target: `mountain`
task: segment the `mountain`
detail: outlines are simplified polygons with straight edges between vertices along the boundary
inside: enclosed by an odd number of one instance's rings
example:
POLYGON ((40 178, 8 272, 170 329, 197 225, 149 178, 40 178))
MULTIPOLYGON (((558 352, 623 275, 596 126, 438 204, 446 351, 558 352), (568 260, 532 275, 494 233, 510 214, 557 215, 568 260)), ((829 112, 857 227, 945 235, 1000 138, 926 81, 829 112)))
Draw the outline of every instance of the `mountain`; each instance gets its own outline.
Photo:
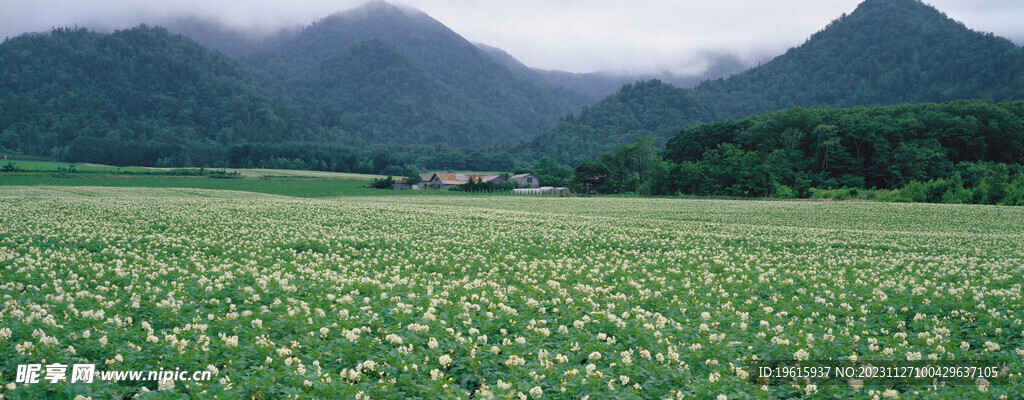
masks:
MULTIPOLYGON (((47 34, 26 34, 6 40, 0 46, 0 142, 0 150, 37 155, 55 155, 81 137, 147 145, 219 144, 305 140, 335 140, 317 126, 309 124, 293 104, 256 86, 237 62, 201 46, 185 37, 144 25, 110 34, 93 33, 83 29, 57 29, 47 34)), ((144 160, 151 165, 156 160, 144 160)))
POLYGON ((533 139, 523 150, 537 154, 560 154, 558 161, 574 165, 595 157, 598 151, 633 141, 636 137, 654 135, 661 144, 678 131, 698 123, 742 118, 749 115, 801 106, 840 107, 947 101, 961 99, 1003 100, 1024 99, 1024 49, 1003 38, 973 31, 918 0, 865 0, 853 12, 834 21, 803 44, 763 65, 725 79, 707 81, 692 90, 670 88, 659 82, 642 84, 647 90, 626 89, 590 107, 578 116, 564 119, 552 130, 533 139), (648 111, 623 104, 644 104, 661 111, 652 118, 648 111), (566 152, 570 148, 587 150, 566 152))
POLYGON ((707 82, 698 88, 723 118, 741 118, 751 114, 800 106, 840 107, 948 101, 963 99, 989 99, 999 101, 1024 98, 1024 50, 1006 39, 973 31, 930 6, 916 0, 866 0, 854 12, 833 22, 802 45, 766 64, 726 80, 707 82))
POLYGON ((363 143, 393 143, 446 144, 458 146, 479 146, 520 143, 553 126, 558 120, 586 103, 586 97, 553 87, 515 73, 439 22, 417 10, 396 7, 384 2, 373 2, 356 9, 332 15, 306 27, 293 37, 267 50, 238 57, 260 83, 307 105, 322 109, 318 118, 327 126, 344 125, 349 121, 363 121, 369 129, 357 135, 363 143))

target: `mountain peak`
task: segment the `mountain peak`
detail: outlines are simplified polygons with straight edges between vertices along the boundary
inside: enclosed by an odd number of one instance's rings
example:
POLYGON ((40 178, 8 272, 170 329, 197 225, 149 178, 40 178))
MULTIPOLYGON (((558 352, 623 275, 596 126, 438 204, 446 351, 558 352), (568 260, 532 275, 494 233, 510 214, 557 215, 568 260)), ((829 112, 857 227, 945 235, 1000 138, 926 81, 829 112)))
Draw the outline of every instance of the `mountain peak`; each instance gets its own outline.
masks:
POLYGON ((445 32, 455 35, 446 26, 418 9, 406 6, 397 6, 384 1, 376 0, 355 8, 335 13, 312 24, 309 28, 328 26, 343 26, 347 29, 355 28, 364 31, 363 33, 353 32, 355 36, 392 36, 386 31, 397 30, 422 29, 445 32))
POLYGON ((943 14, 932 6, 920 0, 865 0, 856 7, 859 9, 884 8, 889 9, 928 11, 938 14, 943 14))
MULTIPOLYGON (((951 26, 955 25, 962 29, 968 30, 963 24, 950 18, 934 7, 919 0, 865 0, 850 14, 842 17, 832 22, 815 36, 831 31, 841 31, 840 34, 849 34, 845 29, 836 29, 836 27, 845 24, 853 25, 858 29, 874 24, 876 29, 892 32, 898 31, 903 34, 908 34, 907 27, 919 31, 923 28, 937 29, 942 26, 951 26)), ((903 40, 904 36, 898 35, 887 37, 891 40, 903 40)))
POLYGON ((376 0, 364 4, 358 7, 345 11, 340 12, 337 14, 351 17, 362 17, 374 15, 401 13, 403 11, 396 6, 381 0, 376 0))
POLYGON ((337 17, 348 20, 370 20, 389 19, 387 20, 410 18, 417 20, 434 20, 423 12, 415 8, 407 6, 399 6, 380 0, 375 0, 352 9, 334 14, 333 17, 337 17))
POLYGON ((865 0, 855 9, 854 14, 858 13, 869 14, 875 12, 888 12, 900 16, 912 15, 925 18, 930 22, 944 21, 962 25, 961 23, 951 19, 933 6, 918 0, 865 0))

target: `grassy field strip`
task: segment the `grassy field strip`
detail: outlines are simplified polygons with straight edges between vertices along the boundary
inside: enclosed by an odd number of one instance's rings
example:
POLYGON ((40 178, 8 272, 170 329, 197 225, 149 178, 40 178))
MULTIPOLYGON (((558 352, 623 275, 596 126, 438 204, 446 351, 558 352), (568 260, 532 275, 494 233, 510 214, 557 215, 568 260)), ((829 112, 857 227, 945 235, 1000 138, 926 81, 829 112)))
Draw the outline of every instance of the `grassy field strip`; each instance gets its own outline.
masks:
MULTIPOLYGON (((370 181, 374 179, 386 178, 382 175, 319 171, 292 170, 274 169, 251 169, 229 168, 222 169, 230 173, 238 172, 242 177, 257 178, 265 176, 272 177, 289 177, 308 178, 325 179, 370 181)), ((169 171, 177 168, 167 168, 145 167, 148 169, 154 170, 169 171)), ((188 169, 197 169, 195 168, 185 168, 188 169)))
MULTIPOLYGON (((43 172, 57 172, 59 168, 67 170, 72 164, 77 172, 114 173, 130 172, 141 173, 156 171, 169 171, 177 169, 199 169, 197 168, 169 168, 147 167, 121 167, 89 163, 74 163, 47 161, 35 161, 8 160, 0 162, 3 166, 10 163, 23 170, 34 172, 38 171, 43 172)), ((316 171, 268 169, 209 168, 213 170, 225 170, 229 172, 236 172, 245 177, 254 178, 265 176, 347 180, 358 180, 367 181, 385 177, 381 175, 316 171)))

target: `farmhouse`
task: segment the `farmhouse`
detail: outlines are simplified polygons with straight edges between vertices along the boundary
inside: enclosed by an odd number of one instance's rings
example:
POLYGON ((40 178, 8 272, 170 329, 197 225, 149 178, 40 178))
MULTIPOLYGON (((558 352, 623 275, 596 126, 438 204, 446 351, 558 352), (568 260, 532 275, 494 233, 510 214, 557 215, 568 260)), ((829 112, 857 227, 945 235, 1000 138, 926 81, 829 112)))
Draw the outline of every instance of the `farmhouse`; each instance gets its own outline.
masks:
POLYGON ((437 183, 432 180, 435 174, 431 173, 419 173, 420 183, 413 184, 404 179, 396 179, 392 185, 392 189, 397 190, 417 190, 431 188, 437 183))
POLYGON ((446 189, 468 183, 471 179, 478 182, 488 182, 495 185, 499 185, 508 181, 503 177, 498 175, 476 174, 450 173, 424 173, 420 175, 420 183, 416 184, 411 184, 405 180, 396 180, 392 189, 401 190, 438 189, 446 189))

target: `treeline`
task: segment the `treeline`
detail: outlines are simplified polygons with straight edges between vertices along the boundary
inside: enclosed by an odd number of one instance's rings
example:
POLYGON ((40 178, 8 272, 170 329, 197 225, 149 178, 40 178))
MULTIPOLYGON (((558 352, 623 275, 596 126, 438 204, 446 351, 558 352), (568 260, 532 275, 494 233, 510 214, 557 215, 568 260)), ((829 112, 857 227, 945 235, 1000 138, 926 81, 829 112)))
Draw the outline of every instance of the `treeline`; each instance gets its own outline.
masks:
POLYGON ((453 148, 446 145, 384 145, 352 146, 311 142, 255 143, 225 146, 215 144, 183 146, 150 141, 124 141, 86 137, 81 137, 56 152, 60 161, 94 163, 121 166, 193 167, 222 168, 261 168, 328 171, 391 175, 399 176, 411 169, 434 170, 477 170, 510 171, 529 165, 501 149, 453 148))
POLYGON ((257 143, 231 146, 227 150, 227 166, 234 168, 270 168, 365 173, 399 176, 412 169, 427 170, 482 170, 511 171, 524 164, 509 153, 497 148, 486 149, 470 148, 453 148, 446 145, 371 145, 356 147, 337 144, 307 143, 257 143))
POLYGON ((803 196, 810 187, 897 188, 912 182, 951 177, 957 170, 957 164, 967 162, 985 162, 1019 164, 1024 158, 1024 102, 995 103, 978 101, 959 101, 949 103, 837 109, 799 108, 756 116, 741 120, 702 125, 682 131, 666 144, 664 158, 673 164, 663 191, 738 196, 767 196, 779 190, 793 190, 803 196))
MULTIPOLYGON (((153 166, 158 161, 180 166, 227 163, 217 150, 244 143, 321 142, 381 148, 392 142, 408 145, 394 150, 405 154, 403 162, 480 169, 476 164, 516 163, 510 155, 489 156, 499 151, 484 146, 516 143, 551 124, 575 107, 549 90, 525 81, 494 64, 466 42, 467 52, 494 69, 493 76, 476 77, 475 86, 464 93, 438 82, 379 40, 345 48, 350 56, 338 58, 332 47, 309 50, 331 62, 293 75, 274 75, 250 64, 247 72, 240 63, 162 28, 142 26, 106 34, 62 27, 46 34, 25 34, 0 42, 0 153, 97 161, 106 156, 109 163, 153 166), (91 150, 98 143, 108 144, 122 142, 111 149, 127 149, 129 154, 119 156, 94 154, 91 150), (466 93, 489 99, 490 105, 483 107, 466 93), (476 146, 482 154, 446 146, 476 146), (447 145, 438 151, 430 151, 439 144, 447 145)), ((315 168, 325 157, 305 157, 309 168, 315 168)), ((299 65, 306 65, 283 55, 272 60, 299 65)))
POLYGON ((787 198, 876 196, 879 200, 1005 204, 1017 204, 1024 189, 1024 102, 995 103, 978 101, 959 101, 947 103, 837 109, 799 108, 751 117, 741 120, 707 124, 684 130, 670 140, 661 153, 652 146, 653 137, 643 138, 634 144, 620 147, 576 168, 573 181, 584 191, 603 193, 637 192, 656 195, 680 194, 743 197, 776 197, 787 198))
POLYGON ((862 190, 855 188, 825 189, 812 188, 810 198, 828 198, 837 200, 860 199, 879 201, 944 203, 951 204, 980 204, 1024 206, 1024 167, 1017 165, 995 164, 984 164, 982 165, 971 165, 965 168, 985 177, 980 179, 965 179, 959 171, 949 178, 939 178, 923 182, 913 181, 899 189, 891 190, 878 189, 872 190, 862 190))
POLYGON ((224 157, 224 146, 207 144, 196 144, 189 146, 184 146, 153 141, 125 141, 105 138, 79 137, 68 146, 59 148, 54 152, 57 160, 71 162, 81 162, 121 166, 189 167, 193 166, 223 168, 228 166, 224 157))

